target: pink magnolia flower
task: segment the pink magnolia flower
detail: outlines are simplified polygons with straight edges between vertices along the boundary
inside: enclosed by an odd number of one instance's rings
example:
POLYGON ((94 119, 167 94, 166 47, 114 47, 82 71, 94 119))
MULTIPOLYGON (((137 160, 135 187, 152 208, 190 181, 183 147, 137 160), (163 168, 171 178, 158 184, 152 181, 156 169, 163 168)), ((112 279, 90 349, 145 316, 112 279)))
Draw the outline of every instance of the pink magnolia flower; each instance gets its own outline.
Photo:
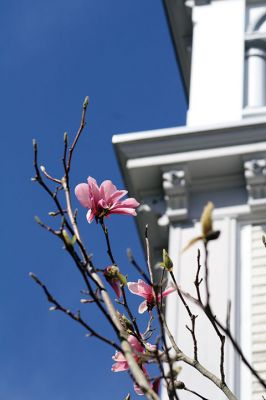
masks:
POLYGON ((140 204, 133 198, 129 198, 121 201, 120 199, 126 195, 128 191, 122 190, 117 190, 116 186, 109 180, 103 181, 99 187, 95 179, 89 176, 87 182, 89 183, 81 183, 76 186, 75 191, 76 196, 82 205, 83 206, 88 209, 87 216, 88 223, 91 223, 95 217, 97 219, 114 214, 137 215, 135 210, 140 204))
MULTIPOLYGON (((116 351, 115 355, 112 357, 115 362, 112 366, 111 370, 114 372, 119 372, 128 370, 129 368, 127 361, 122 352, 116 351)), ((134 350, 138 353, 145 353, 145 349, 136 337, 132 335, 129 335, 127 339, 133 349, 134 350)), ((136 354, 134 354, 134 357, 136 361, 140 364, 140 366, 144 373, 149 382, 150 378, 146 369, 141 363, 140 357, 136 354)), ((143 393, 138 385, 134 384, 134 389, 137 395, 143 395, 143 393)), ((154 351, 156 350, 156 346, 150 345, 152 344, 147 343, 146 345, 148 349, 148 351, 154 351)), ((153 387, 152 383, 150 387, 153 387)))
MULTIPOLYGON (((138 282, 128 282, 128 288, 132 293, 140 296, 144 298, 145 300, 141 303, 139 307, 138 312, 142 314, 143 313, 147 310, 151 310, 155 305, 156 301, 154 289, 148 284, 143 281, 144 280, 139 279, 138 282)), ((169 287, 162 292, 162 296, 160 295, 159 293, 157 297, 160 302, 161 297, 165 298, 163 297, 165 297, 176 290, 174 287, 169 287)))
MULTIPOLYGON (((114 372, 118 372, 128 370, 129 368, 128 364, 122 352, 116 351, 115 355, 112 358, 115 362, 112 366, 111 370, 114 372)), ((144 353, 145 349, 136 337, 132 335, 129 335, 127 339, 131 346, 133 350, 134 350, 139 353, 144 353)), ((135 353, 134 357, 138 363, 139 359, 139 358, 135 353)))

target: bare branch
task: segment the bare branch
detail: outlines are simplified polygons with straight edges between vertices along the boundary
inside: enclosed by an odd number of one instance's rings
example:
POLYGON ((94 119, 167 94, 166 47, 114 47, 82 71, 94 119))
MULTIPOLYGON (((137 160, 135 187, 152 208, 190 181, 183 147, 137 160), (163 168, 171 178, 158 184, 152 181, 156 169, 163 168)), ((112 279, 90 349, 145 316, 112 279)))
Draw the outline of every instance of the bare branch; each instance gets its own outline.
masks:
POLYGON ((88 96, 87 96, 84 101, 83 106, 82 115, 80 125, 73 142, 69 150, 69 154, 66 166, 66 171, 69 173, 71 165, 71 163, 73 152, 77 143, 84 128, 86 124, 85 120, 86 116, 87 107, 88 107, 89 100, 88 96))
POLYGON ((150 277, 150 280, 152 285, 154 284, 154 280, 153 271, 151 265, 150 249, 148 235, 148 225, 146 225, 145 232, 146 251, 147 259, 147 264, 150 277))
POLYGON ((189 331, 190 331, 192 338, 194 346, 194 357, 195 361, 198 361, 198 353, 197 340, 195 332, 195 321, 197 317, 197 316, 192 313, 190 308, 180 290, 178 285, 177 284, 175 277, 172 271, 169 271, 172 279, 173 281, 179 297, 183 304, 191 320, 191 328, 190 328, 187 326, 186 326, 189 331))
POLYGON ((198 393, 192 390, 187 388, 188 387, 184 387, 184 390, 189 392, 193 394, 203 400, 209 400, 198 393))
POLYGON ((36 223, 49 232, 56 236, 60 236, 61 232, 62 231, 56 230, 55 230, 49 226, 42 222, 38 216, 35 216, 35 219, 36 223))
POLYGON ((147 275, 138 264, 135 259, 131 250, 131 249, 128 248, 127 251, 127 255, 129 259, 129 260, 134 267, 137 271, 144 279, 150 286, 151 284, 151 282, 148 276, 147 275))
POLYGON ((220 322, 217 318, 213 313, 209 305, 207 310, 205 310, 205 306, 192 296, 189 293, 183 292, 183 296, 184 294, 188 299, 192 301, 196 304, 204 311, 211 314, 211 318, 214 320, 216 325, 223 331, 230 341, 233 346, 235 350, 239 355, 243 362, 254 376, 255 376, 260 383, 265 390, 266 388, 266 383, 259 375, 256 371, 248 361, 244 354, 242 350, 235 339, 234 338, 230 330, 220 322))
MULTIPOLYGON (((164 326, 161 309, 160 304, 158 298, 158 294, 155 289, 155 295, 156 309, 158 317, 160 327, 160 331, 164 348, 165 350, 167 361, 169 367, 170 375, 170 385, 167 379, 166 381, 168 394, 170 398, 172 398, 178 400, 178 396, 175 390, 175 377, 173 369, 172 361, 170 356, 168 346, 167 348, 167 343, 164 330, 164 326)), ((152 284, 154 283, 153 270, 152 270, 150 254, 150 247, 148 235, 148 225, 146 225, 145 236, 146 248, 147 260, 147 264, 152 284)), ((154 286, 152 287, 156 289, 154 286)))
POLYGON ((191 366, 197 370, 204 376, 209 380, 213 382, 219 389, 221 389, 226 396, 229 400, 237 400, 236 396, 233 394, 226 384, 207 369, 200 363, 189 357, 184 353, 182 351, 178 346, 176 343, 174 338, 170 331, 167 323, 165 319, 164 315, 162 315, 164 326, 168 337, 172 346, 175 351, 176 355, 175 360, 178 361, 182 361, 191 366))
POLYGON ((110 258, 111 261, 113 265, 117 265, 115 261, 114 257, 112 253, 111 245, 110 244, 110 240, 109 236, 108 229, 105 225, 104 220, 104 218, 100 218, 100 224, 104 233, 106 241, 107 247, 107 253, 110 258))
POLYGON ((52 181, 61 185, 61 180, 51 176, 52 175, 48 174, 44 166, 40 166, 40 169, 46 177, 48 179, 52 181))
POLYGON ((108 339, 97 332, 86 323, 81 317, 79 312, 76 314, 61 305, 50 292, 47 288, 47 287, 35 274, 31 273, 30 272, 30 277, 42 288, 47 298, 48 302, 54 304, 54 308, 51 310, 58 310, 62 312, 81 325, 90 333, 90 336, 93 336, 115 348, 117 351, 121 351, 121 349, 115 342, 108 339))

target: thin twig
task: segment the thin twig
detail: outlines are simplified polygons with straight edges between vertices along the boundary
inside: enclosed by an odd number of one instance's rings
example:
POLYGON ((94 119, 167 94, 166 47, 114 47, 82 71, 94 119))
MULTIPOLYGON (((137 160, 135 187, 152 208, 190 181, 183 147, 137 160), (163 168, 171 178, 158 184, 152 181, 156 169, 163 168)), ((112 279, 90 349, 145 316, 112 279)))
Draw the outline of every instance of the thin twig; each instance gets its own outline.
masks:
POLYGON ((186 301, 180 290, 178 285, 177 284, 175 277, 172 271, 170 271, 170 274, 173 281, 179 297, 185 308, 191 320, 191 327, 190 329, 187 325, 186 327, 189 331, 191 334, 194 346, 194 357, 195 361, 198 361, 198 351, 197 340, 195 332, 195 321, 197 317, 197 316, 192 313, 189 306, 186 301))
MULTIPOLYGON (((168 395, 172 398, 178 400, 178 396, 175 390, 175 377, 173 369, 173 367, 171 359, 167 345, 164 329, 163 319, 157 292, 155 292, 155 300, 157 313, 159 322, 161 335, 163 344, 165 351, 170 374, 170 380, 171 384, 168 383, 168 380, 166 380, 168 395)), ((146 225, 145 236, 146 248, 147 260, 147 264, 152 284, 154 283, 153 274, 151 263, 150 254, 150 247, 148 235, 148 225, 146 225)))
POLYGON ((133 266, 137 271, 151 287, 152 284, 151 281, 147 275, 139 265, 136 261, 131 250, 131 249, 128 248, 127 251, 127 255, 129 259, 129 260, 133 266))
POLYGON ((204 311, 211 314, 211 318, 215 320, 215 322, 220 329, 224 332, 230 341, 233 346, 235 350, 239 355, 243 362, 247 367, 249 369, 253 376, 255 376, 260 383, 263 387, 265 390, 266 388, 266 383, 259 375, 256 371, 248 361, 240 347, 237 342, 234 338, 230 330, 227 329, 214 315, 209 305, 207 312, 205 309, 205 306, 201 303, 195 298, 188 293, 183 292, 183 293, 188 299, 192 301, 196 304, 204 311))
POLYGON ((67 174, 68 173, 67 168, 67 163, 66 159, 67 157, 68 141, 68 135, 66 131, 64 134, 64 145, 63 158, 62 158, 65 174, 67 174))
MULTIPOLYGON (((156 344, 156 350, 155 355, 158 365, 160 371, 163 378, 167 385, 167 392, 168 390, 168 380, 165 374, 165 373, 162 361, 161 360, 159 348, 159 343, 161 339, 161 337, 158 337, 155 344, 156 344)), ((169 386, 169 390, 170 392, 170 388, 169 386)))
POLYGON ((48 179, 56 183, 61 184, 61 180, 57 178, 53 177, 49 174, 47 172, 44 166, 40 166, 40 168, 43 173, 46 177, 48 179))
POLYGON ((200 251, 198 248, 197 259, 197 268, 196 277, 194 283, 194 284, 196 288, 197 296, 200 302, 202 302, 200 290, 200 284, 201 284, 203 280, 202 277, 200 280, 199 276, 201 268, 200 257, 200 251))
MULTIPOLYGON (((65 213, 57 197, 57 193, 52 192, 50 189, 43 180, 41 176, 40 171, 38 165, 38 150, 37 141, 33 140, 34 159, 33 162, 34 167, 36 174, 34 180, 39 183, 40 186, 45 190, 55 203, 58 210, 63 218, 65 213)), ((67 220, 65 222, 66 226, 73 236, 74 232, 67 220)))
POLYGON ((124 287, 122 285, 121 289, 123 298, 123 305, 126 310, 131 322, 132 323, 138 339, 143 345, 143 341, 142 336, 139 330, 138 326, 136 322, 136 318, 133 315, 128 304, 124 287))
POLYGON ((145 331, 143 334, 143 337, 146 339, 150 338, 152 334, 153 330, 152 329, 152 323, 154 319, 153 315, 151 311, 149 311, 149 319, 146 330, 145 331))
POLYGON ((117 351, 121 351, 121 349, 115 342, 108 339, 97 332, 92 328, 81 318, 80 313, 74 314, 73 312, 66 308, 61 305, 50 292, 47 288, 47 287, 35 274, 31 273, 30 272, 30 277, 42 288, 47 298, 47 300, 55 306, 54 310, 58 310, 64 313, 84 327, 90 334, 92 336, 94 336, 104 342, 110 345, 116 349, 117 351))
POLYGON ((184 390, 189 392, 193 394, 203 400, 209 400, 198 393, 192 390, 187 388, 188 387, 184 387, 184 390))
POLYGON ((153 272, 151 265, 150 249, 148 235, 148 225, 146 225, 145 230, 145 235, 146 249, 147 261, 147 265, 150 277, 151 285, 155 284, 154 283, 154 279, 153 272))
POLYGON ((55 230, 46 224, 42 222, 39 218, 40 217, 35 216, 35 219, 36 223, 49 232, 56 236, 60 236, 61 232, 60 230, 55 230))
POLYGON ((164 315, 162 314, 163 321, 166 332, 172 346, 175 351, 176 355, 175 360, 178 361, 182 361, 191 366, 197 370, 204 376, 209 380, 213 382, 219 389, 221 389, 226 396, 229 400, 237 400, 236 396, 233 394, 226 384, 225 384, 217 377, 211 372, 207 369, 199 362, 189 357, 180 349, 176 343, 174 338, 170 331, 164 315))
POLYGON ((104 220, 103 218, 100 218, 100 224, 104 233, 105 238, 107 246, 107 253, 110 258, 111 261, 113 265, 117 265, 115 261, 114 256, 113 256, 111 247, 110 242, 109 236, 108 229, 105 225, 104 220))
MULTIPOLYGON (((211 310, 210 301, 209 277, 208 258, 208 242, 206 241, 204 242, 205 256, 205 281, 206 299, 206 303, 207 304, 203 305, 203 310, 205 314, 209 320, 215 331, 219 339, 221 344, 220 347, 220 368, 221 380, 225 385, 224 357, 225 359, 225 335, 222 334, 217 326, 216 322, 216 318, 213 314, 211 310)), ((197 300, 201 301, 200 299, 197 300)))
POLYGON ((90 98, 86 97, 83 104, 82 115, 80 125, 73 142, 69 150, 69 153, 67 162, 66 167, 66 171, 69 173, 71 167, 71 163, 73 152, 77 143, 84 128, 86 124, 86 120, 85 122, 86 117, 86 113, 89 100, 89 99, 90 98))

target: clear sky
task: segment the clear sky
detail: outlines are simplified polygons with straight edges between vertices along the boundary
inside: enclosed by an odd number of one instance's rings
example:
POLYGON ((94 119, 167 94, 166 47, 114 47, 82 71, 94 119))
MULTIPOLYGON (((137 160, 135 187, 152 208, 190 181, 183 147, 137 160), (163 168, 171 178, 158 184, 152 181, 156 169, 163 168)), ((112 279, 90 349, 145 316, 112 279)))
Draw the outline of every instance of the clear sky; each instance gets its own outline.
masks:
MULTIPOLYGON (((63 132, 67 130, 72 138, 78 126, 82 102, 87 94, 91 99, 86 128, 78 146, 73 165, 72 186, 85 180, 89 174, 98 180, 111 179, 119 188, 123 185, 111 143, 112 134, 184 125, 185 121, 186 102, 161 0, 101 0, 46 0, 2 0, 0 7, 0 37, 1 169, 1 220, 0 339, 0 400, 66 400, 123 399, 129 391, 135 397, 126 373, 115 374, 111 372, 113 350, 93 339, 85 338, 83 330, 58 312, 49 312, 47 301, 40 290, 28 276, 29 271, 35 272, 63 304, 74 309, 80 308, 91 324, 108 331, 92 306, 81 306, 79 302, 82 283, 70 260, 64 252, 61 244, 35 224, 33 217, 37 215, 49 223, 48 212, 53 209, 52 204, 38 186, 29 180, 33 174, 31 141, 34 136, 39 141, 41 162, 51 173, 60 175, 63 132)), ((112 244, 121 269, 134 281, 135 276, 126 258, 126 248, 131 247, 139 260, 143 263, 143 257, 132 217, 114 216, 108 220, 112 244)), ((105 267, 109 262, 105 252, 104 241, 96 226, 89 226, 85 220, 85 210, 80 209, 79 217, 83 237, 98 266, 105 267)), ((139 302, 137 298, 134 305, 135 310, 139 302)))

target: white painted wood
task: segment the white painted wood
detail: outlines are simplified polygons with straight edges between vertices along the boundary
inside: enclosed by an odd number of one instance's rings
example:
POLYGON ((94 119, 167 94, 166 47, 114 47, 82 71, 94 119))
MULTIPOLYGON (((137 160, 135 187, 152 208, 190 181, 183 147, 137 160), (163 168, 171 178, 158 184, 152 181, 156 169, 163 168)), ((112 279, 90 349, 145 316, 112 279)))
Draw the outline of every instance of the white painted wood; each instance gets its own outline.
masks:
MULTIPOLYGON (((216 241, 210 244, 210 255, 209 266, 210 270, 211 302, 217 316, 224 322, 226 315, 227 302, 235 293, 235 248, 235 221, 227 218, 215 222, 215 229, 221 229, 223 233, 221 237, 216 241)), ((185 227, 171 226, 169 234, 169 253, 175 265, 175 275, 177 280, 183 289, 195 295, 194 279, 197 268, 197 248, 200 247, 202 252, 202 269, 201 276, 204 277, 204 258, 202 246, 200 243, 184 253, 180 252, 190 239, 199 233, 200 229, 199 222, 193 226, 185 227)), ((206 317, 203 314, 195 305, 191 304, 191 308, 195 314, 199 315, 196 321, 196 328, 199 351, 199 361, 213 372, 219 376, 220 346, 218 338, 206 317)), ((190 333, 185 326, 190 326, 190 320, 183 306, 177 296, 172 295, 167 298, 167 318, 175 336, 177 343, 183 351, 193 358, 193 344, 190 333)), ((186 365, 182 365, 182 371, 179 376, 180 380, 184 380, 189 388, 196 390, 203 395, 210 399, 223 400, 226 398, 222 392, 216 388, 213 383, 208 381, 192 368, 186 365)), ((228 384, 232 387, 234 386, 234 366, 232 349, 228 345, 226 348, 226 360, 225 365, 228 384)), ((180 398, 183 400, 191 400, 191 394, 180 392, 180 398)), ((202 283, 202 296, 205 297, 204 285, 202 283)), ((236 329, 232 320, 232 330, 236 329)), ((165 391, 163 399, 168 399, 165 391)))
POLYGON ((249 48, 246 53, 246 90, 247 92, 245 102, 246 102, 245 106, 251 108, 255 108, 264 107, 266 104, 266 50, 262 48, 257 47, 253 47, 249 48))
MULTIPOLYGON (((260 374, 266 378, 266 250, 262 243, 262 235, 266 229, 266 225, 258 224, 260 225, 253 225, 251 229, 251 295, 252 299, 251 312, 251 355, 252 363, 260 374)), ((263 390, 260 384, 253 377, 252 382, 252 400, 261 399, 263 394, 265 395, 265 390, 263 390)))
MULTIPOLYGON (((240 230, 240 260, 239 264, 240 272, 240 282, 241 286, 240 291, 240 313, 241 317, 240 322, 240 342, 244 353, 249 360, 251 359, 251 289, 250 285, 251 273, 251 228, 249 224, 241 227, 240 230)), ((238 360, 241 373, 240 380, 240 400, 251 400, 251 377, 249 372, 246 367, 242 364, 240 358, 238 360)))
POLYGON ((244 43, 245 0, 221 0, 219 1, 212 1, 205 5, 193 7, 193 21, 194 25, 193 36, 192 59, 191 83, 189 109, 187 123, 190 126, 198 126, 205 124, 240 120, 242 115, 243 101, 244 43))

